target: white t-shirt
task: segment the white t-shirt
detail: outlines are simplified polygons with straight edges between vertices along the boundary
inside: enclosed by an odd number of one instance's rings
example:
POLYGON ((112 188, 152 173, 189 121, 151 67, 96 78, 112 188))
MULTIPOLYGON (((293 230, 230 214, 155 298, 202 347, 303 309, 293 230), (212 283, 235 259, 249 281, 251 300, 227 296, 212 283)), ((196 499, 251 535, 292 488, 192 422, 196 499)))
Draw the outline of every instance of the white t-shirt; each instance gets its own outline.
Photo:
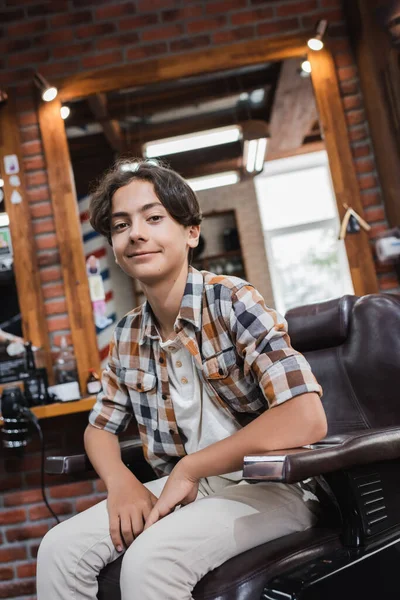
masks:
MULTIPOLYGON (((171 397, 175 413, 176 421, 182 435, 187 454, 193 453, 230 436, 241 428, 230 413, 217 406, 208 393, 206 387, 201 380, 192 356, 186 348, 177 340, 168 340, 159 344, 166 353, 171 397)), ((242 479, 242 470, 222 476, 235 481, 242 479)))

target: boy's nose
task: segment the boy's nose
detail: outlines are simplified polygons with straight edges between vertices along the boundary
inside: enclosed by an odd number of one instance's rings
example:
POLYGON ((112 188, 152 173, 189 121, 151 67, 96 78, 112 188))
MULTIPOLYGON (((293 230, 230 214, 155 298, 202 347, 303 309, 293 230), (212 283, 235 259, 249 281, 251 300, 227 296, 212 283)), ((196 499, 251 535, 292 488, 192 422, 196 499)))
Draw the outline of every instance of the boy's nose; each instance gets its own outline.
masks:
POLYGON ((145 232, 145 228, 143 224, 139 222, 133 222, 130 229, 130 240, 134 242, 140 240, 145 240, 146 238, 145 232))

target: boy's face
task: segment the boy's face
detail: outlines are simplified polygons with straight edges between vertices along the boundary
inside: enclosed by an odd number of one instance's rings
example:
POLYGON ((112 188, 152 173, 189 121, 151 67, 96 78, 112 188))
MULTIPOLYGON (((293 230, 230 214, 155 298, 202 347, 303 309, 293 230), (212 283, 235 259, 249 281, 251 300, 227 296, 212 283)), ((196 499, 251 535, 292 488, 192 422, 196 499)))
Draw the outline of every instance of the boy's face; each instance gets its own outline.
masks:
POLYGON ((180 272, 181 268, 187 261, 188 250, 197 246, 200 230, 199 226, 191 226, 185 227, 173 219, 157 197, 151 182, 134 180, 127 185, 118 189, 114 194, 112 200, 112 210, 111 231, 113 251, 118 264, 126 274, 137 279, 145 284, 156 283, 169 275, 180 272))

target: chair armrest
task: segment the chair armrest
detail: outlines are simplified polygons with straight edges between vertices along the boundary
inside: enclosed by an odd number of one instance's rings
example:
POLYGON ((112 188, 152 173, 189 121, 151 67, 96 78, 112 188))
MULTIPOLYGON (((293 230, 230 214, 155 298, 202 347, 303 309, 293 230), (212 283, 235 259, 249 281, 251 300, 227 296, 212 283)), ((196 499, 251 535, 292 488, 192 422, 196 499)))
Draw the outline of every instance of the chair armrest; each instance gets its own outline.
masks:
MULTIPOLYGON (((68 474, 83 473, 94 469, 93 468, 86 454, 85 453, 69 456, 51 456, 46 458, 45 467, 45 472, 48 474, 68 474)), ((140 438, 136 437, 126 441, 121 442, 120 447, 122 461, 127 464, 140 457, 142 452, 142 444, 140 438)))
POLYGON ((362 430, 327 438, 321 442, 311 446, 280 451, 269 452, 264 455, 244 456, 243 477, 248 480, 269 481, 275 481, 289 483, 295 483, 311 477, 360 465, 390 460, 400 457, 400 427, 362 430))

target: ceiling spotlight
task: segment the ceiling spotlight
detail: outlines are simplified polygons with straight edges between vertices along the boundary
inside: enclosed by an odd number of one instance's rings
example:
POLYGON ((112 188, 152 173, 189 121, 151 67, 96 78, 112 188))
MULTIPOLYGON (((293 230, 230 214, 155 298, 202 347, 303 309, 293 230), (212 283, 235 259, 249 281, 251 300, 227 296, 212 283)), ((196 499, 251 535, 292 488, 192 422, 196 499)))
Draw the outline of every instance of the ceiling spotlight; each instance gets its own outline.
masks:
POLYGON ((0 187, 3 187, 4 185, 4 181, 0 176, 0 187))
POLYGON ((50 85, 48 81, 41 75, 39 73, 35 73, 34 78, 34 82, 40 91, 42 99, 47 102, 51 101, 55 99, 59 91, 55 87, 50 85))
POLYGON ((312 69, 310 61, 306 60, 304 61, 303 61, 301 65, 301 69, 304 73, 309 74, 312 72, 312 69))
POLYGON ((314 36, 308 40, 307 44, 310 49, 316 51, 320 51, 324 47, 323 38, 327 30, 328 22, 325 18, 317 23, 315 36, 314 36))
POLYGON ((8 97, 7 93, 3 90, 0 89, 0 105, 7 102, 8 97))
POLYGON ((60 107, 60 114, 63 120, 67 119, 70 114, 70 109, 68 106, 64 105, 60 107))

